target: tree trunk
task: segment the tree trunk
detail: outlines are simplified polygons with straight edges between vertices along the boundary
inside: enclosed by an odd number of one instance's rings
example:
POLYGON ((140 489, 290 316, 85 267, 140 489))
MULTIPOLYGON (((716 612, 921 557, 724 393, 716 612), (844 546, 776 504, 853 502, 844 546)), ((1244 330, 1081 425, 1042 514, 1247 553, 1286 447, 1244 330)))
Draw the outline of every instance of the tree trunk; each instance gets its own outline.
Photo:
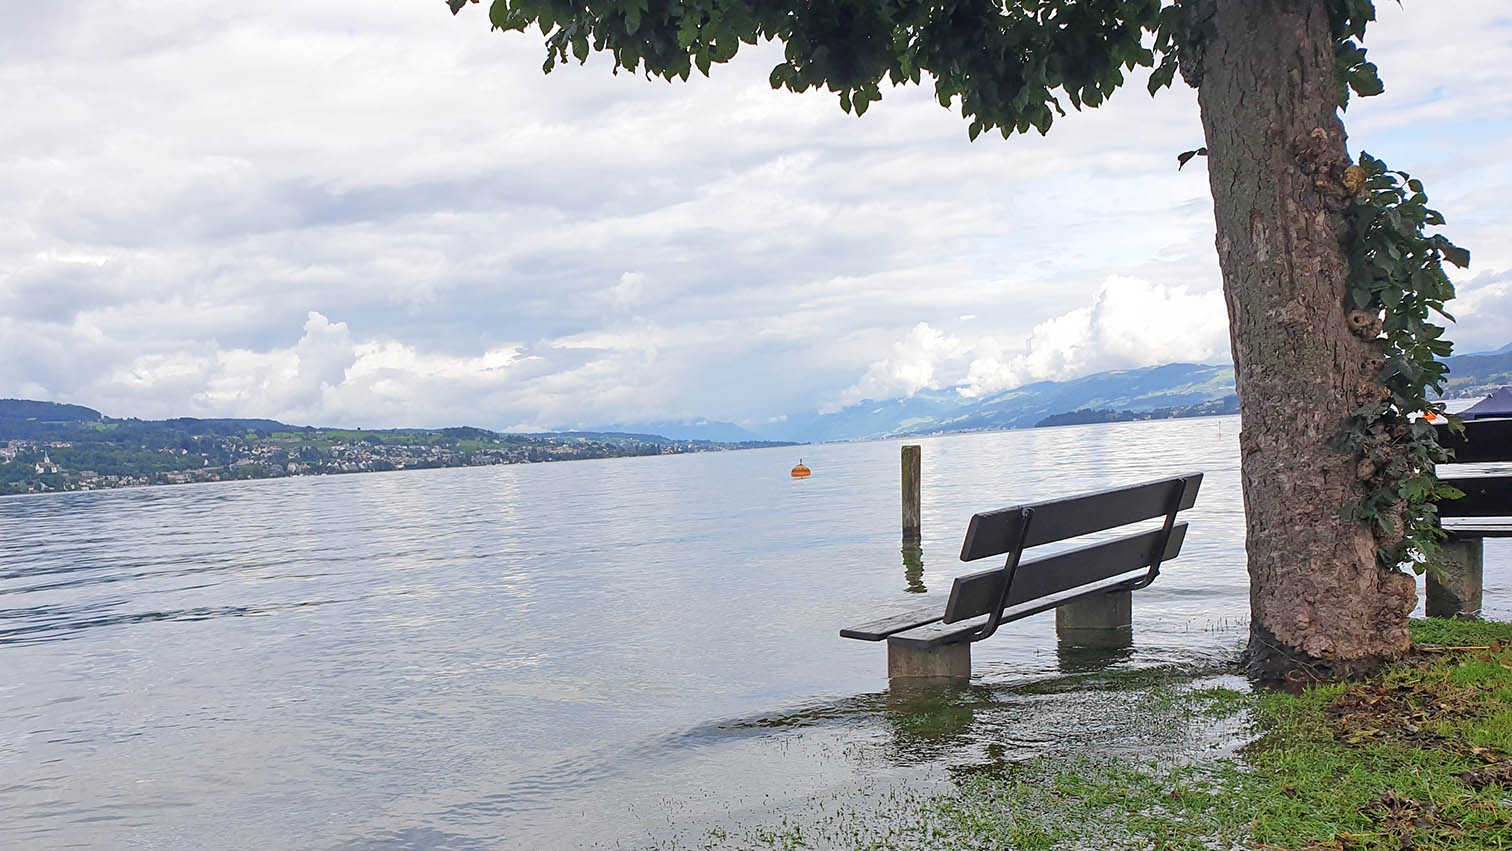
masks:
POLYGON ((1368 527, 1345 516, 1365 492, 1356 456, 1329 448, 1351 411, 1378 391, 1374 344, 1353 335, 1345 322, 1349 193, 1341 182, 1348 160, 1325 0, 1206 0, 1198 11, 1204 27, 1197 78, 1241 413, 1241 456, 1252 617, 1247 659, 1252 673, 1265 678, 1334 678, 1368 671, 1408 650, 1407 618, 1416 600, 1412 577, 1377 565, 1377 543, 1368 527))

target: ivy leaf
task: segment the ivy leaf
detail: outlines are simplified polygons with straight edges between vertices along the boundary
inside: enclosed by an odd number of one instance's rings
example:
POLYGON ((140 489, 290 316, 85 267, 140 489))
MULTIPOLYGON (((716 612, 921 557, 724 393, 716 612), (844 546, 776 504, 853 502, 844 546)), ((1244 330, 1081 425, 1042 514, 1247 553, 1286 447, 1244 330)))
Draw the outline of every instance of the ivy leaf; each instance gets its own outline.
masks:
POLYGON ((1381 94, 1384 90, 1384 84, 1379 78, 1377 66, 1373 63, 1363 62, 1351 69, 1348 78, 1348 83, 1351 89, 1358 95, 1362 97, 1371 97, 1381 94))
POLYGON ((1461 269, 1467 268, 1470 262, 1470 252, 1444 240, 1440 243, 1439 248, 1443 254, 1444 260, 1461 269))

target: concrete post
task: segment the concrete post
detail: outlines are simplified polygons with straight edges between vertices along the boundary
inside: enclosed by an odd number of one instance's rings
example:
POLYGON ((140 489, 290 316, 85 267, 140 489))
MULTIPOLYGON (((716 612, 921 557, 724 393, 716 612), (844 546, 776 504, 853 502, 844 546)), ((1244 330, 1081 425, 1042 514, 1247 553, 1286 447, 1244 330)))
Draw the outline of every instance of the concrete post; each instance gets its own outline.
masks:
POLYGON ((1441 546, 1439 559, 1428 567, 1426 574, 1426 593, 1425 612, 1430 617, 1469 619, 1479 619, 1482 611, 1483 555, 1483 541, 1479 538, 1446 540, 1441 546))
POLYGON ((921 447, 917 445, 904 445, 901 452, 902 512, 902 541, 905 546, 913 545, 917 547, 921 542, 921 500, 920 491, 921 469, 921 447))
POLYGON ((888 675, 890 681, 898 681, 910 684, 922 681, 937 681, 943 683, 965 684, 970 678, 970 643, 949 644, 925 649, 900 645, 888 639, 888 675))
POLYGON ((1056 609, 1056 628, 1059 641, 1066 646, 1106 649, 1116 649, 1130 646, 1132 642, 1132 591, 1124 590, 1091 595, 1063 604, 1056 609))

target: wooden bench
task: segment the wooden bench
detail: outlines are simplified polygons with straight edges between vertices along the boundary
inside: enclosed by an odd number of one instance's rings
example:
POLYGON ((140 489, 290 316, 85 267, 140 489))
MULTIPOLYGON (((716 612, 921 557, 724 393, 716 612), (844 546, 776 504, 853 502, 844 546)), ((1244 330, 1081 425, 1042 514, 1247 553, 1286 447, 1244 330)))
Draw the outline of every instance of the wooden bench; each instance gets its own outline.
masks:
POLYGON ((1179 555, 1188 524, 1176 522, 1178 513, 1194 505, 1203 474, 1191 474, 1042 502, 1018 505, 972 516, 959 557, 964 561, 1007 555, 1003 566, 955 578, 946 605, 906 612, 840 630, 841 637, 887 642, 889 679, 938 678, 958 680, 970 678, 970 644, 990 637, 1001 624, 1055 608, 1091 602, 1095 612, 1088 625, 1116 629, 1129 628, 1129 591, 1149 585, 1158 575, 1161 565, 1179 555), (1154 519, 1164 518, 1160 526, 1034 558, 1025 558, 1025 550, 1154 519))
POLYGON ((1448 536, 1441 548, 1440 557, 1427 568, 1425 611, 1429 617, 1478 618, 1482 608, 1484 538, 1512 537, 1512 474, 1460 471, 1457 465, 1512 462, 1512 419, 1478 419, 1465 422, 1463 435, 1454 435, 1441 428, 1439 442, 1454 452, 1453 464, 1440 469, 1440 480, 1464 492, 1464 498, 1440 501, 1438 508, 1442 527, 1448 536))

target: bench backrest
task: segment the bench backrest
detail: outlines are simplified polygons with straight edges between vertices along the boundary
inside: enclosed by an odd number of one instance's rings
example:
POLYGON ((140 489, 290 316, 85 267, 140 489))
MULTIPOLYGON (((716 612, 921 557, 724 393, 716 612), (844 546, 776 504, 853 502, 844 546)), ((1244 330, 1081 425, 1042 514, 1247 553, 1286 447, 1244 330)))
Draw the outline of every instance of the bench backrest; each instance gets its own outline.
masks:
MULTIPOLYGON (((962 547, 962 561, 1008 554, 1022 535, 1024 549, 1169 515, 1193 507, 1203 474, 1191 473, 1180 476, 1081 495, 974 514, 962 547), (1024 509, 1033 509, 1026 531, 1024 509)), ((1172 524, 1169 537, 1159 528, 1019 563, 1005 605, 1017 605, 1151 565, 1163 539, 1166 543, 1160 561, 1177 557, 1184 539, 1187 524, 1172 524)), ((951 623, 988 613, 1000 598, 1008 572, 1001 567, 956 578, 946 608, 944 622, 951 623)))
POLYGON ((1448 477, 1440 481, 1462 491, 1465 496, 1455 499, 1443 499, 1438 504, 1439 516, 1460 518, 1512 516, 1512 476, 1494 476, 1448 477))
MULTIPOLYGON (((1440 516, 1448 518, 1502 517, 1512 515, 1512 476, 1504 475, 1441 476, 1442 481, 1464 492, 1463 498, 1442 500, 1437 504, 1440 516)), ((1512 419, 1484 419, 1465 421, 1463 434, 1453 434, 1444 427, 1439 428, 1438 439, 1440 444, 1454 452, 1452 464, 1499 462, 1512 461, 1512 419)))
POLYGON ((1446 427, 1440 426, 1438 432, 1438 443, 1454 452, 1453 463, 1474 463, 1512 461, 1512 418, 1506 419, 1487 419, 1465 421, 1463 434, 1453 434, 1446 427))

